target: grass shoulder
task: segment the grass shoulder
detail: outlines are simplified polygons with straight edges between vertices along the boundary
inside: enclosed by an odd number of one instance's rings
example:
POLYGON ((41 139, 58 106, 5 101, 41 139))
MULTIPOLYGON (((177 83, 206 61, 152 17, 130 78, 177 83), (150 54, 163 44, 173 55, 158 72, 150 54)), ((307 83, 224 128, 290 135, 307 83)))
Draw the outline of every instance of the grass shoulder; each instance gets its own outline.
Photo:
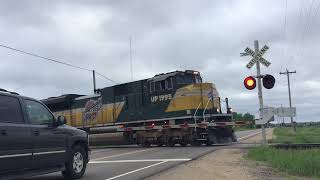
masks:
POLYGON ((257 147, 249 150, 247 154, 247 158, 252 160, 261 161, 272 167, 276 168, 282 171, 288 172, 288 173, 293 175, 313 177, 320 178, 320 149, 300 150, 283 150, 265 146, 260 146, 262 147, 257 147))
MULTIPOLYGON (((246 156, 249 159, 262 162, 270 166, 293 175, 312 177, 319 178, 320 180, 320 149, 311 149, 301 150, 288 149, 290 150, 278 149, 267 146, 261 146, 249 150, 246 156)), ((296 132, 291 129, 293 128, 275 128, 273 132, 273 139, 269 140, 270 143, 320 143, 320 127, 298 127, 296 132)))
POLYGON ((298 127, 296 131, 293 131, 292 128, 275 128, 273 132, 273 134, 274 138, 268 141, 271 143, 320 143, 320 127, 298 127))

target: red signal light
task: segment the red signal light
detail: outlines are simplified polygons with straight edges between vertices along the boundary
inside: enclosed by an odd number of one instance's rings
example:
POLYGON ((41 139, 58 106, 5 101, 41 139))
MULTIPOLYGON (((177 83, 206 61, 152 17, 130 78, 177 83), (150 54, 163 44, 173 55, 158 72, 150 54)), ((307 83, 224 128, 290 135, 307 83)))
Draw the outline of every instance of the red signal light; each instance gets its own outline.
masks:
POLYGON ((253 90, 256 86, 256 81, 254 77, 250 76, 249 76, 245 78, 244 82, 244 86, 249 90, 253 90))

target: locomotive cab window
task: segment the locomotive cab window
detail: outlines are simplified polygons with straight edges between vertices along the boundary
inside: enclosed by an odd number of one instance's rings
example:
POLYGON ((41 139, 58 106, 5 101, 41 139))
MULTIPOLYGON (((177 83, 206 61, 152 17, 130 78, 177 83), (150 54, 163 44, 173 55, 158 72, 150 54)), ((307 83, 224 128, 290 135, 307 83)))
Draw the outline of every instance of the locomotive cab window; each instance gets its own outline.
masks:
POLYGON ((161 89, 161 85, 160 81, 156 82, 155 83, 155 91, 160 91, 161 89))
POLYGON ((177 84, 193 84, 195 81, 193 76, 187 75, 180 75, 178 76, 177 77, 177 84))
POLYGON ((166 88, 166 84, 165 80, 161 80, 163 81, 160 81, 160 88, 161 90, 165 90, 166 88))
POLYGON ((149 84, 150 88, 150 92, 154 92, 155 90, 155 82, 150 82, 149 84))
POLYGON ((168 89, 172 89, 173 87, 172 80, 171 76, 170 78, 166 79, 166 88, 168 89))

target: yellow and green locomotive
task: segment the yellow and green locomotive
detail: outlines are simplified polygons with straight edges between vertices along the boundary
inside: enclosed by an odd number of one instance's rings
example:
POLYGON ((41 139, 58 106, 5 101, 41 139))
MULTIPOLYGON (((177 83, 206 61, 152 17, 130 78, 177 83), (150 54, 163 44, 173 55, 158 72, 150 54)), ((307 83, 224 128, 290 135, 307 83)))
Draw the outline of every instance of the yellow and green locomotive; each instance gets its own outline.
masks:
POLYGON ((122 132, 127 142, 140 144, 144 146, 148 146, 152 144, 172 146, 176 144, 186 145, 191 144, 197 145, 204 144, 215 144, 236 141, 236 138, 234 134, 231 109, 227 104, 227 113, 222 113, 220 99, 217 89, 213 83, 203 83, 199 71, 187 70, 159 74, 151 78, 107 87, 97 90, 95 94, 86 96, 74 94, 69 94, 42 100, 51 110, 56 116, 61 115, 65 116, 69 125, 79 128, 84 129, 90 133, 105 133, 122 132))

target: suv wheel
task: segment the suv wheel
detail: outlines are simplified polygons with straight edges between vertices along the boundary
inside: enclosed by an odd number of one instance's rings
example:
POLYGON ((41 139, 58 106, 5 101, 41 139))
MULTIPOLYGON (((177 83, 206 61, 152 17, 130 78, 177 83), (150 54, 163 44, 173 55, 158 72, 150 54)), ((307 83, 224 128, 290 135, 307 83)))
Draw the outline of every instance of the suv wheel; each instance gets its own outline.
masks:
POLYGON ((62 172, 63 176, 67 179, 78 179, 82 177, 86 169, 86 154, 84 148, 83 148, 80 146, 75 146, 72 150, 71 155, 68 159, 68 161, 65 166, 65 171, 62 172))

